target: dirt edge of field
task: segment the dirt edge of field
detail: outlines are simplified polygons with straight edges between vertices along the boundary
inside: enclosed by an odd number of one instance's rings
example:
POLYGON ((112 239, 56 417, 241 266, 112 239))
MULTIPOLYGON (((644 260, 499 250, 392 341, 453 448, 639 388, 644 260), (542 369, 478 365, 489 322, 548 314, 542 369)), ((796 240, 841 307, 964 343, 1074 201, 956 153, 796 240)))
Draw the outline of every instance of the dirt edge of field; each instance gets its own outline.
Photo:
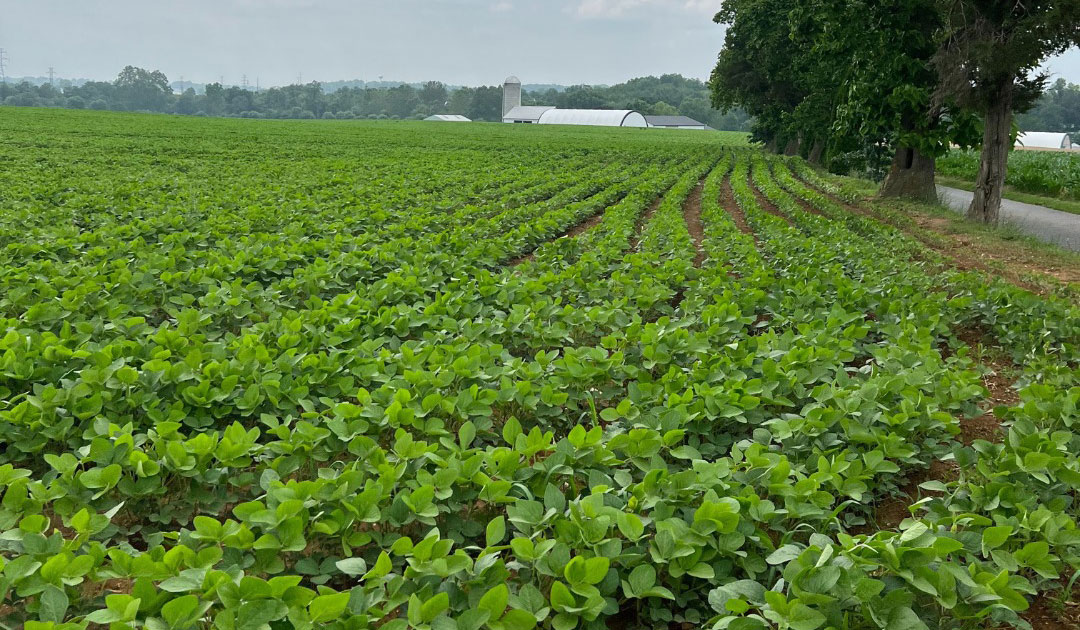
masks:
POLYGON ((856 204, 836 196, 812 182, 799 178, 803 183, 842 208, 857 215, 894 227, 940 256, 952 266, 963 271, 976 271, 999 278, 1018 287, 1044 297, 1055 293, 1054 285, 1080 283, 1080 270, 1047 267, 1008 253, 1008 247, 992 250, 981 245, 977 239, 949 232, 950 220, 910 208, 910 225, 881 214, 867 199, 856 204), (1051 286, 1036 285, 1028 279, 1032 276, 1044 276, 1051 286), (986 262, 997 263, 993 267, 986 262))

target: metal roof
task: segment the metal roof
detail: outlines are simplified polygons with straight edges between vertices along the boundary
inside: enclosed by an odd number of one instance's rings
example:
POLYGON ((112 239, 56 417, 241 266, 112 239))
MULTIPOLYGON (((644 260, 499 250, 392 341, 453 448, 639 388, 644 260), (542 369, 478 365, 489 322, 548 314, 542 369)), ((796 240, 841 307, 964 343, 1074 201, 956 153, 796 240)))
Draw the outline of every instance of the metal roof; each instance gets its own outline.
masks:
POLYGON ((539 120, 539 124, 582 125, 601 126, 647 127, 648 123, 640 113, 632 110, 597 110, 575 109, 559 109, 553 108, 543 113, 539 120))
POLYGON ((470 118, 460 115, 438 114, 427 117, 423 120, 428 121, 455 122, 471 122, 470 118))
POLYGON ((521 84, 521 83, 520 79, 515 76, 510 76, 504 81, 504 85, 507 84, 521 84))
POLYGON ((686 116, 654 116, 646 115, 645 117, 650 127, 703 127, 707 125, 686 116))
POLYGON ((1056 149, 1071 148, 1072 144, 1071 139, 1068 134, 1053 132, 1021 132, 1017 138, 1017 146, 1022 146, 1026 148, 1049 148, 1056 149))
POLYGON ((504 120, 523 120, 538 121, 544 113, 555 108, 548 106, 516 106, 502 116, 504 120))

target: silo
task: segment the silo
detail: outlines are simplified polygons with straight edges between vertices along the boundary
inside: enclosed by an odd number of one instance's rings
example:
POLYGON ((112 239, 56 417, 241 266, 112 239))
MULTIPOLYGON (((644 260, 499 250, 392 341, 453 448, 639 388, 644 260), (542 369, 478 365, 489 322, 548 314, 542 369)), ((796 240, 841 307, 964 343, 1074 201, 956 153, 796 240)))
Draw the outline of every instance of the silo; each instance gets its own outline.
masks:
POLYGON ((503 104, 502 113, 504 116, 511 110, 516 107, 521 106, 522 98, 521 94, 522 90, 522 86, 520 81, 517 77, 511 76, 504 81, 503 92, 503 104))

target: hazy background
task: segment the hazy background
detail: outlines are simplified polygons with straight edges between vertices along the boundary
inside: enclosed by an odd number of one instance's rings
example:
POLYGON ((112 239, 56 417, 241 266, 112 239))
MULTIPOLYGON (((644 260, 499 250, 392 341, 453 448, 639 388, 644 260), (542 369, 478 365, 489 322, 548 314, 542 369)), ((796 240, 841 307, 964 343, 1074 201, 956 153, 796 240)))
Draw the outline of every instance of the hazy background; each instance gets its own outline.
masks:
MULTIPOLYGON (((252 87, 258 81, 263 87, 302 82, 348 79, 417 81, 435 79, 457 85, 496 85, 511 73, 530 84, 613 84, 638 76, 680 73, 688 77, 707 78, 723 40, 723 28, 710 22, 722 0, 187 0, 168 2, 141 0, 16 0, 5 2, 0 17, 0 46, 7 51, 7 76, 45 76, 52 65, 58 78, 110 80, 127 64, 163 71, 172 81, 239 83, 245 73, 252 87)), ((1080 83, 1080 51, 1074 50, 1048 64, 1051 71, 1073 83, 1080 83)))

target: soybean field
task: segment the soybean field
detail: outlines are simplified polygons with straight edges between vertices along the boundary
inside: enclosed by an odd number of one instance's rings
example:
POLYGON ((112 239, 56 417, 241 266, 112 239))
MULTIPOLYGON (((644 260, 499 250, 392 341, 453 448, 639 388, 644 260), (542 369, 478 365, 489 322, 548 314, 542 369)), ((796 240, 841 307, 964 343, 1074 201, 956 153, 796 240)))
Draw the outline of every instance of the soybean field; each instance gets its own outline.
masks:
POLYGON ((799 160, 765 155, 738 134, 486 124, 226 120, 5 108, 0 125, 0 626, 14 629, 283 630, 868 629, 1070 627, 1069 595, 1080 560, 1080 432, 1080 309, 1066 297, 1038 293, 957 261, 897 228, 882 210, 799 160))

